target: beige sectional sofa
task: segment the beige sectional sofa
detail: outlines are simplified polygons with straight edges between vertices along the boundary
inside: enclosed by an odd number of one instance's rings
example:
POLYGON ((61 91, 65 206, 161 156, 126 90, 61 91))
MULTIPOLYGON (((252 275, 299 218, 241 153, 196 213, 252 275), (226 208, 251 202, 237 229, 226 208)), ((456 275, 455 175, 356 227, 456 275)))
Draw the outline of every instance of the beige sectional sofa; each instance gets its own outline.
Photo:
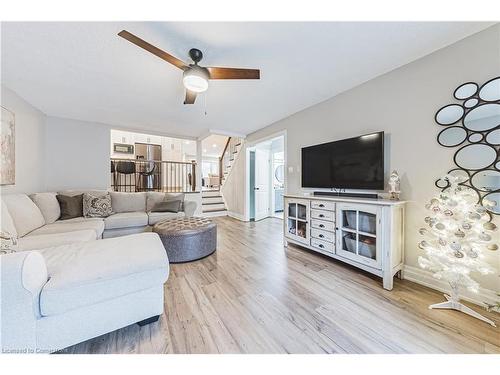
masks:
MULTIPOLYGON (((115 213, 105 218, 79 218, 60 220, 60 208, 55 193, 17 194, 3 195, 1 201, 1 231, 17 237, 17 243, 13 248, 16 252, 0 256, 1 281, 0 288, 1 300, 0 348, 3 353, 50 353, 135 323, 142 325, 155 322, 164 310, 164 297, 163 284, 167 281, 169 273, 168 256, 157 233, 147 233, 153 224, 161 220, 181 216, 192 216, 196 208, 196 202, 184 202, 183 211, 177 213, 151 212, 151 208, 159 201, 177 196, 163 193, 111 193, 112 206, 115 213)), ((83 191, 64 191, 63 195, 78 195, 83 191)), ((104 191, 92 191, 94 195, 107 193, 104 191)))
MULTIPOLYGON (((167 212, 150 212, 154 205, 166 198, 173 199, 177 197, 182 200, 182 194, 153 192, 126 193, 118 192, 110 192, 113 211, 113 214, 105 218, 89 218, 81 217, 65 220, 59 220, 60 214, 60 208, 54 192, 36 193, 29 196, 25 194, 10 194, 2 196, 2 231, 15 235, 19 239, 15 247, 18 251, 36 249, 104 238, 108 238, 150 231, 152 225, 162 220, 176 217, 193 216, 196 209, 196 202, 184 201, 181 211, 177 213, 167 212)), ((74 196, 86 192, 82 191, 72 190, 59 192, 59 194, 74 196)), ((90 190, 94 195, 107 194, 105 190, 90 190)))

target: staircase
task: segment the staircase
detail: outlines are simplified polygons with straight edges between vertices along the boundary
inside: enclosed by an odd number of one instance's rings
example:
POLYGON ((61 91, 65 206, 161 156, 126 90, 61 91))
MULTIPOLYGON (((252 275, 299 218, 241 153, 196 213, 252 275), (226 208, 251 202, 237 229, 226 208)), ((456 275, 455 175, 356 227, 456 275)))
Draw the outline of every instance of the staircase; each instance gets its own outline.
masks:
POLYGON ((203 216, 207 217, 222 216, 226 216, 227 214, 226 208, 221 194, 219 190, 206 190, 202 192, 202 208, 203 216))
POLYGON ((219 160, 220 182, 220 189, 206 190, 202 191, 202 207, 203 217, 227 216, 227 209, 225 205, 224 199, 220 190, 230 173, 233 164, 237 155, 242 147, 243 139, 235 137, 229 137, 223 152, 219 160))
POLYGON ((220 185, 223 186, 224 182, 227 178, 231 170, 231 168, 237 155, 242 147, 243 142, 243 138, 233 137, 229 137, 225 148, 222 156, 220 160, 220 169, 222 172, 220 185))

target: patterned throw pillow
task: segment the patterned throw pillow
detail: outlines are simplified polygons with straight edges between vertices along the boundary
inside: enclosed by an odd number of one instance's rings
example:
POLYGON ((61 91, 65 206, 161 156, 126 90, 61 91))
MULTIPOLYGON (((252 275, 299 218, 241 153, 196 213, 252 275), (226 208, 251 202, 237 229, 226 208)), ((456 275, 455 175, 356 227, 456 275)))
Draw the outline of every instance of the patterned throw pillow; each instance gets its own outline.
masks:
POLYGON ((97 196, 89 193, 84 193, 83 198, 83 217, 106 217, 112 214, 111 195, 108 193, 104 195, 97 196))

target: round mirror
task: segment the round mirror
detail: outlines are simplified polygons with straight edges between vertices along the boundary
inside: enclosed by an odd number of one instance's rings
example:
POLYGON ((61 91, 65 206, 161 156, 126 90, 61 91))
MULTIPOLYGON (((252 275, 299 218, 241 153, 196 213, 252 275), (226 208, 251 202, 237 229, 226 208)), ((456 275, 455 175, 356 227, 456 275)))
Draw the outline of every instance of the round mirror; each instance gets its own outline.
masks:
POLYGON ((471 144, 461 148, 455 153, 454 158, 455 164, 462 169, 473 170, 485 169, 486 168, 494 163, 497 157, 497 153, 495 149, 491 146, 484 144, 471 144))
POLYGON ((499 215, 500 213, 500 192, 493 192, 488 194, 487 194, 483 197, 481 202, 484 207, 491 213, 499 215))
POLYGON ((486 142, 492 145, 500 145, 500 129, 497 129, 492 131, 486 135, 486 142))
POLYGON ((447 188, 449 186, 449 182, 448 180, 444 178, 439 178, 441 179, 436 180, 435 184, 436 186, 437 187, 441 189, 447 188))
POLYGON ((482 100, 491 102, 494 101, 500 100, 500 77, 497 77, 485 83, 481 88, 479 92, 479 96, 482 100))
POLYGON ((468 181, 470 177, 468 172, 467 171, 462 169, 457 168, 449 171, 448 174, 454 177, 460 177, 463 179, 463 183, 464 182, 468 181))
POLYGON ((494 191, 500 189, 500 171, 492 170, 482 170, 477 172, 472 176, 471 181, 471 185, 478 190, 482 192, 489 192, 494 191))
POLYGON ((466 99, 472 96, 476 93, 478 89, 478 85, 477 84, 472 82, 468 82, 463 84, 456 89, 454 93, 454 97, 461 100, 466 99))
POLYGON ((500 161, 495 164, 495 168, 498 170, 500 170, 500 161))
POLYGON ((471 98, 464 102, 464 106, 467 108, 471 108, 477 105, 479 101, 477 98, 471 98))
POLYGON ((458 145, 462 143, 466 140, 467 136, 467 132, 463 127, 459 126, 454 126, 445 129, 439 133, 437 139, 439 144, 446 147, 453 147, 458 145))
POLYGON ((275 176, 276 180, 280 183, 283 183, 284 181, 284 165, 278 165, 275 170, 275 176))
POLYGON ((483 104, 473 109, 467 113, 463 120, 463 124, 468 130, 475 131, 486 131, 494 128, 500 124, 500 104, 483 104))
POLYGON ((462 106, 455 104, 451 104, 441 108, 435 115, 435 120, 438 124, 443 125, 449 125, 455 123, 461 119, 464 113, 464 109, 462 106))
POLYGON ((468 137, 468 141, 472 143, 476 143, 481 141, 483 139, 483 135, 480 133, 473 133, 468 137))

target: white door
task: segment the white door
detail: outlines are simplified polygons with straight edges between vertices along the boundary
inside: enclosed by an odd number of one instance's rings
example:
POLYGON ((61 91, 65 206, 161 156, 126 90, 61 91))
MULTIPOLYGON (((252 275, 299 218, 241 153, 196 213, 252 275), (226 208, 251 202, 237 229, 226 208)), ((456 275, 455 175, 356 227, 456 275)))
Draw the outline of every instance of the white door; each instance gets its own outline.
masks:
POLYGON ((255 200, 255 221, 260 220, 270 216, 271 203, 270 196, 271 191, 270 188, 271 183, 270 179, 271 173, 270 151, 269 147, 256 147, 255 154, 255 181, 254 194, 255 200))

